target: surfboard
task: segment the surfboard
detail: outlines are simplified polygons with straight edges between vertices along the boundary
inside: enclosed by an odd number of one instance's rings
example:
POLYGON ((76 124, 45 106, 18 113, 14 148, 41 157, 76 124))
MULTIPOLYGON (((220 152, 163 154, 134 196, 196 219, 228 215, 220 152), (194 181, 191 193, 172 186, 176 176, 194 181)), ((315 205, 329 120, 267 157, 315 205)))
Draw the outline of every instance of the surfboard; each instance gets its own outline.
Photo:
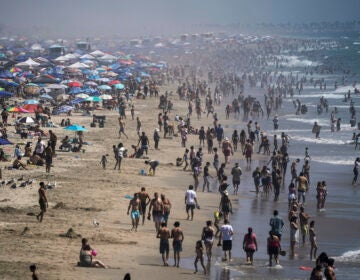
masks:
POLYGON ((130 200, 134 198, 133 196, 129 195, 125 195, 125 199, 130 199, 130 200))

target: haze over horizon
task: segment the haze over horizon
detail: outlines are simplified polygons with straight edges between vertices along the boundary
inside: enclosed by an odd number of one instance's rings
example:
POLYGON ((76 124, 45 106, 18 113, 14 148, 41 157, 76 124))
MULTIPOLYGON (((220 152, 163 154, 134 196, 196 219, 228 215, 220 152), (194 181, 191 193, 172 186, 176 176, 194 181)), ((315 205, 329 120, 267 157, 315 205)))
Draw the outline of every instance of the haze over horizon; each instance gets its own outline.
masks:
POLYGON ((214 24, 225 25, 238 23, 242 24, 269 23, 302 23, 328 21, 350 21, 359 19, 360 0, 301 0, 296 1, 284 0, 186 0, 179 1, 173 0, 105 0, 101 1, 89 0, 18 0, 10 1, 0 0, 0 32, 25 34, 31 36, 78 36, 82 37, 108 35, 120 35, 124 36, 139 35, 162 35, 195 30, 201 26, 214 24))

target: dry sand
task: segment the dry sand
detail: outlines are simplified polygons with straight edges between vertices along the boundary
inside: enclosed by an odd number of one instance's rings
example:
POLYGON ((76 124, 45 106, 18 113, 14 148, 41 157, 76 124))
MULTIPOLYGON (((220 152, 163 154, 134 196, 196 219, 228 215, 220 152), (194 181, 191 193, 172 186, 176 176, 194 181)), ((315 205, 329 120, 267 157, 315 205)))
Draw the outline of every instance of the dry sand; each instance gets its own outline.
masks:
MULTIPOLYGON (((134 100, 137 115, 142 120, 143 128, 150 140, 149 158, 161 161, 154 177, 140 176, 139 171, 145 167, 143 159, 127 158, 123 160, 121 173, 113 170, 114 162, 112 146, 122 141, 131 154, 131 145, 137 143, 136 120, 132 120, 127 111, 126 129, 129 139, 118 139, 118 112, 105 110, 95 113, 107 115, 105 128, 90 128, 91 118, 75 114, 71 118, 72 122, 84 125, 89 129, 84 138, 90 145, 85 147, 85 153, 57 152, 58 156, 54 160, 54 166, 51 171, 51 177, 46 176, 45 167, 31 167, 29 171, 3 170, 2 179, 18 178, 22 176, 36 179, 32 187, 12 190, 7 186, 1 187, 0 210, 0 271, 1 279, 27 279, 30 275, 28 268, 30 264, 37 263, 40 279, 120 279, 129 271, 134 279, 203 279, 202 273, 194 275, 192 270, 181 268, 163 267, 158 247, 159 240, 155 238, 155 231, 153 222, 146 221, 144 226, 140 226, 137 233, 130 232, 131 221, 126 212, 129 200, 125 199, 125 195, 134 193, 144 186, 152 197, 154 192, 165 193, 173 205, 169 220, 169 228, 177 219, 181 223, 185 236, 182 257, 194 257, 195 241, 200 238, 202 228, 207 220, 212 219, 220 198, 217 193, 198 193, 201 210, 196 210, 194 221, 186 221, 184 194, 189 184, 193 183, 191 172, 185 172, 179 167, 175 167, 175 159, 183 154, 179 136, 160 140, 159 151, 153 148, 152 134, 157 125, 158 99, 134 100), (98 257, 111 269, 80 268, 76 266, 81 243, 81 237, 86 237, 98 252, 98 257), (37 191, 39 182, 43 181, 57 182, 57 188, 47 191, 49 207, 42 223, 38 223, 35 217, 31 214, 39 212, 37 191), (107 170, 103 170, 99 162, 103 154, 109 154, 107 170), (62 237, 71 227, 74 231, 73 238, 62 237), (100 223, 100 227, 94 227, 93 222, 94 218, 100 223)), ((187 102, 178 100, 178 96, 171 96, 175 109, 170 115, 172 121, 176 113, 184 117, 187 111, 187 102)), ((192 124, 197 128, 211 126, 213 119, 204 117, 198 122, 193 115, 192 124)), ((58 137, 58 144, 66 134, 73 135, 59 127, 52 129, 58 137)), ((198 136, 190 134, 187 146, 194 145, 198 148, 198 136)), ((64 116, 54 116, 53 121, 58 125, 64 116)), ((212 156, 204 152, 204 161, 212 161, 212 156)), ((8 153, 13 154, 13 147, 4 147, 8 153)), ((21 142, 20 138, 9 137, 15 143, 21 142)), ((222 119, 221 123, 225 126, 228 121, 222 119)), ((1 163, 3 168, 10 163, 1 163)), ((174 92, 174 88, 167 88, 174 92)), ((170 265, 174 264, 171 258, 170 265)))

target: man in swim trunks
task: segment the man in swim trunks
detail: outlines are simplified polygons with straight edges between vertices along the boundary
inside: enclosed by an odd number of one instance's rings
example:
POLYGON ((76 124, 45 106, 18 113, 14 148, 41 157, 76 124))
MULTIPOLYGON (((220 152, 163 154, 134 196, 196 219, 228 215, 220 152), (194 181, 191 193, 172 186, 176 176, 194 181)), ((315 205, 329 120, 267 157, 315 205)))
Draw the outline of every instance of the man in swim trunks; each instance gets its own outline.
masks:
POLYGON ((155 224, 156 233, 157 232, 158 232, 160 228, 161 221, 164 213, 164 208, 163 203, 157 192, 154 193, 154 198, 151 200, 148 213, 148 219, 150 219, 151 215, 150 213, 152 209, 153 220, 155 224))
POLYGON ((188 221, 190 219, 189 210, 191 214, 191 220, 193 220, 194 210, 195 208, 198 204, 196 193, 193 189, 194 187, 191 185, 189 185, 189 187, 185 194, 185 203, 186 207, 187 219, 188 221))
POLYGON ((182 229, 180 228, 180 224, 177 220, 174 224, 174 227, 171 232, 171 238, 173 238, 173 242, 174 258, 174 267, 179 267, 180 257, 180 253, 182 250, 182 243, 184 239, 184 237, 182 229))
POLYGON ((222 242, 222 247, 224 254, 223 262, 228 260, 231 261, 232 240, 232 235, 234 234, 233 229, 234 228, 230 225, 228 220, 226 219, 225 218, 224 223, 220 228, 220 234, 219 239, 218 246, 221 246, 221 240, 222 242), (227 251, 228 253, 228 257, 230 258, 227 258, 227 251))
POLYGON ((138 193, 134 193, 134 196, 132 200, 130 200, 127 212, 128 216, 130 213, 130 207, 131 209, 131 213, 132 227, 131 231, 135 230, 136 233, 137 229, 138 226, 141 213, 141 202, 138 196, 138 193))
POLYGON ((168 266, 169 252, 169 245, 170 231, 167 227, 166 223, 162 221, 161 226, 161 227, 157 234, 157 238, 160 238, 160 254, 162 254, 162 258, 164 266, 168 266))
POLYGON ((141 202, 141 208, 140 206, 142 217, 142 225, 144 225, 146 210, 147 205, 150 203, 151 199, 149 195, 146 191, 145 187, 142 187, 140 193, 139 191, 138 196, 141 202))
POLYGON ((39 200, 40 212, 36 217, 40 223, 41 221, 42 223, 43 217, 44 215, 47 210, 48 206, 48 201, 47 199, 45 186, 44 182, 40 182, 40 187, 38 191, 39 196, 39 200))

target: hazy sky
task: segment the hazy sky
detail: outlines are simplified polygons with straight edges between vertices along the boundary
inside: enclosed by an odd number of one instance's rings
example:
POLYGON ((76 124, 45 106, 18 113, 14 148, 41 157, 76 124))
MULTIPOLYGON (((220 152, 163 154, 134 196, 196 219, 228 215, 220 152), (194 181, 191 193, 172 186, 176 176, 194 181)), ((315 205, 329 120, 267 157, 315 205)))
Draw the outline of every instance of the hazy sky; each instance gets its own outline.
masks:
POLYGON ((359 20, 360 0, 130 0, 12 0, 0 0, 0 24, 13 29, 25 31, 31 34, 50 34, 54 36, 72 35, 117 34, 129 35, 133 33, 140 34, 161 34, 180 31, 185 31, 200 24, 215 24, 274 22, 272 23, 289 22, 334 21, 359 20))

